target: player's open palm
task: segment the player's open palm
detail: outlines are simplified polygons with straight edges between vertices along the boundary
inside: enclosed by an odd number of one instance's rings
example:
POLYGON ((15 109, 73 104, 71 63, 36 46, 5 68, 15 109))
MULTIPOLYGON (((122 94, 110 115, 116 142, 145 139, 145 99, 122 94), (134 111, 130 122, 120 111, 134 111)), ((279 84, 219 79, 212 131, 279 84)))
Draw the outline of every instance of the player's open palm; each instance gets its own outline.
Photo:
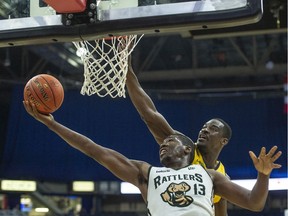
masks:
POLYGON ((38 110, 37 110, 35 105, 31 102, 27 101, 23 101, 23 104, 27 112, 37 120, 41 122, 46 125, 49 125, 54 119, 52 115, 51 114, 47 115, 39 113, 38 110))
POLYGON ((270 175, 273 169, 281 168, 281 165, 279 164, 273 163, 281 156, 282 152, 281 151, 277 151, 278 147, 277 146, 273 146, 267 154, 266 152, 266 148, 264 147, 262 147, 260 153, 258 157, 257 158, 253 151, 249 151, 249 154, 252 160, 257 171, 265 175, 270 175))

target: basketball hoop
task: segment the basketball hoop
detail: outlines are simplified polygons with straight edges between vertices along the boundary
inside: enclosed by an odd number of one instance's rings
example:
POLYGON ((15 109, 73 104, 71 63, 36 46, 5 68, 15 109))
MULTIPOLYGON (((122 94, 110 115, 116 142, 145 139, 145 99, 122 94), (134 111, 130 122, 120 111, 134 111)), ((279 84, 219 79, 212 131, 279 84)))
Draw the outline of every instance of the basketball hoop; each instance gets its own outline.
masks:
POLYGON ((84 65, 84 81, 80 94, 90 96, 96 94, 101 97, 109 95, 113 98, 118 97, 125 97, 125 87, 126 77, 128 69, 128 57, 132 52, 135 47, 143 36, 131 35, 126 36, 122 36, 99 39, 92 41, 87 41, 73 42, 73 43, 77 49, 77 55, 81 57, 84 65))

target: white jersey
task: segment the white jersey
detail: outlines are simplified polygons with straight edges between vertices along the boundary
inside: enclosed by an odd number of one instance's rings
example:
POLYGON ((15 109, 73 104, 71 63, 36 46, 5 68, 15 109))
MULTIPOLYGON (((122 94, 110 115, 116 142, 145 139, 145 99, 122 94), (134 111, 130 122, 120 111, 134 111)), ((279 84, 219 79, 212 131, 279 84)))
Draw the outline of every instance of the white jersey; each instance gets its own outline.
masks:
POLYGON ((148 191, 147 195, 148 207, 148 215, 153 216, 214 216, 213 195, 213 183, 211 177, 201 165, 190 165, 179 170, 163 167, 151 167, 149 172, 148 191))

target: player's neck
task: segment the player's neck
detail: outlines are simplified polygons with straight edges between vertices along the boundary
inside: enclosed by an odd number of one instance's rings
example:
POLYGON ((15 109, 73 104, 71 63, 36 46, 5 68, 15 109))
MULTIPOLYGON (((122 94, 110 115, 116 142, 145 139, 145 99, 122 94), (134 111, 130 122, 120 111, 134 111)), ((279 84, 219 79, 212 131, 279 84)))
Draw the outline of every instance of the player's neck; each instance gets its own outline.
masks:
POLYGON ((205 164, 207 168, 212 168, 214 169, 217 165, 217 161, 219 154, 219 152, 211 151, 209 151, 209 149, 198 146, 199 150, 201 154, 205 164))
POLYGON ((214 169, 215 168, 217 164, 217 160, 215 159, 213 159, 209 157, 202 156, 205 163, 206 167, 210 169, 214 169))
POLYGON ((170 168, 176 170, 178 170, 191 164, 191 162, 190 162, 188 157, 186 157, 186 158, 170 160, 162 161, 162 163, 165 167, 170 168))

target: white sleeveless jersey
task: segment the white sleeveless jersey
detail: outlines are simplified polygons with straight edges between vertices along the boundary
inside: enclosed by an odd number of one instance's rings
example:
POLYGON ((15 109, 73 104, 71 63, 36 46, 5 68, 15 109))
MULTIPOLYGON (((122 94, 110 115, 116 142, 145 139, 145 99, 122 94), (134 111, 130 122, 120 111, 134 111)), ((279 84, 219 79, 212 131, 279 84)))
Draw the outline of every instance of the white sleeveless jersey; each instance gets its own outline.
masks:
POLYGON ((153 216, 214 216, 213 195, 213 183, 211 177, 201 165, 191 165, 179 170, 163 167, 151 167, 149 173, 148 191, 147 195, 148 207, 148 215, 153 216))

